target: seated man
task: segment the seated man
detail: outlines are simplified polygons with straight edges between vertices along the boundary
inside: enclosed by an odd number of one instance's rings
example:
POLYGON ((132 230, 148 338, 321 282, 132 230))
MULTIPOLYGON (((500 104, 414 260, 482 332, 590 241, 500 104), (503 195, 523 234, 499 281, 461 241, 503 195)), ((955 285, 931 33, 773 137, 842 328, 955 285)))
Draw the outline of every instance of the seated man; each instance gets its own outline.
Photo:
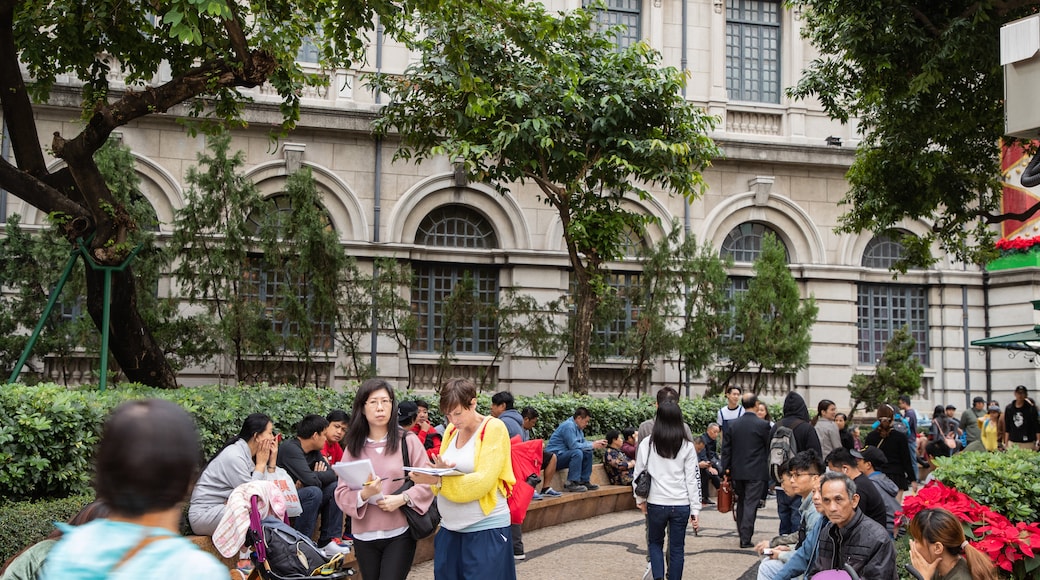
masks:
POLYGON ((299 423, 296 429, 296 437, 287 440, 279 447, 277 465, 285 469, 296 484, 303 511, 295 520, 294 528, 310 538, 313 534, 320 513, 322 521, 322 527, 317 544, 329 555, 349 552, 349 546, 340 543, 343 526, 343 515, 334 498, 334 493, 338 483, 338 477, 325 460, 321 453, 326 441, 325 431, 329 425, 328 421, 319 415, 308 414, 299 423))
MULTIPOLYGON (((551 482, 556 472, 557 459, 556 455, 545 450, 543 445, 543 454, 542 461, 543 477, 542 482, 544 485, 539 493, 535 495, 534 499, 541 499, 542 496, 553 497, 558 497, 563 495, 551 487, 551 482)), ((523 420, 522 426, 524 435, 524 440, 530 440, 532 437, 531 431, 536 425, 538 420, 539 414, 537 410, 530 406, 526 406, 521 413, 523 420)))
POLYGON ((709 497, 709 480, 717 490, 721 484, 719 472, 721 466, 719 461, 717 441, 721 430, 717 423, 712 422, 708 426, 706 432, 695 439, 695 447, 698 453, 698 463, 700 469, 702 505, 713 505, 709 497), (699 440, 701 446, 696 446, 699 440))
POLYGON ((571 492, 583 492, 599 488, 590 482, 593 460, 593 449, 604 449, 607 443, 605 439, 590 442, 586 440, 583 431, 588 425, 592 416, 586 407, 578 407, 572 417, 562 422, 552 434, 546 446, 546 451, 555 454, 562 469, 567 469, 567 482, 563 490, 571 492))
POLYGON ((776 537, 771 541, 760 542, 754 549, 767 556, 760 564, 758 572, 758 580, 789 580, 804 573, 816 548, 822 517, 815 504, 813 496, 818 487, 819 478, 825 469, 814 449, 810 449, 799 453, 781 465, 779 469, 784 490, 792 497, 798 496, 802 499, 799 505, 800 519, 799 529, 795 533, 776 537))
POLYGON ((828 522, 821 531, 817 555, 805 574, 806 579, 823 570, 845 570, 847 565, 863 579, 896 580, 896 556, 892 537, 882 525, 867 517, 857 508, 859 501, 856 484, 844 473, 828 472, 821 476, 821 500, 824 514, 828 522))
POLYGON ((832 451, 826 458, 826 464, 831 471, 843 473, 855 482, 859 499, 859 508, 867 517, 886 527, 886 505, 876 484, 864 473, 860 469, 860 461, 863 456, 859 451, 850 451, 843 448, 839 448, 832 451))

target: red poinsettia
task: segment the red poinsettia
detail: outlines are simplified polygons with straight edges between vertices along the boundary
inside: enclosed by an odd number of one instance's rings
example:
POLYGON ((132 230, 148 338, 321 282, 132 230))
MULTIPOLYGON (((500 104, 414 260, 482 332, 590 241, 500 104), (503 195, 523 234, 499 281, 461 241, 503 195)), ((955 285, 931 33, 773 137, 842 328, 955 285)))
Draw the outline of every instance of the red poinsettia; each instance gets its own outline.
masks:
POLYGON ((996 242, 995 246, 1001 253, 1001 255, 1006 255, 1020 253, 1027 253, 1033 250, 1034 247, 1040 245, 1040 236, 1034 236, 1031 237, 1002 238, 996 242))
POLYGON ((988 555, 999 568, 1012 573, 1016 562, 1040 557, 1040 524, 1020 522, 1012 525, 1008 518, 977 502, 969 496, 934 479, 916 494, 905 498, 902 511, 895 513, 903 526, 921 510, 940 507, 948 510, 971 529, 969 536, 970 544, 988 555))

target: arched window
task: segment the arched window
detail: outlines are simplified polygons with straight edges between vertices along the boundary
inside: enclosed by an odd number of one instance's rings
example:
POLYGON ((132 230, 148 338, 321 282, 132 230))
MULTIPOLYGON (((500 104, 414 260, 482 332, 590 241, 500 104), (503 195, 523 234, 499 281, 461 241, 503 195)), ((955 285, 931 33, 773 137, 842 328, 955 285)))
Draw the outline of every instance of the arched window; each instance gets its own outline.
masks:
MULTIPOLYGON (((923 365, 928 365, 928 313, 927 290, 925 286, 913 284, 877 283, 861 282, 858 286, 857 315, 858 339, 858 363, 863 364, 876 364, 883 354, 886 345, 897 329, 906 326, 916 341, 915 354, 923 365)), ((905 248, 899 238, 904 232, 894 231, 874 237, 868 244, 862 256, 861 265, 867 268, 888 269, 905 256, 905 248)))
MULTIPOLYGON (((419 320, 417 336, 413 346, 417 351, 438 352, 447 346, 452 352, 485 353, 493 352, 497 338, 497 325, 489 307, 496 305, 498 297, 498 267, 440 261, 429 261, 412 264, 415 277, 412 293, 412 307, 419 320)), ((416 234, 415 243, 429 247, 490 250, 498 247, 497 236, 490 222, 482 215, 471 208, 460 205, 447 205, 435 209, 422 220, 416 234)))
MULTIPOLYGON (((720 250, 720 256, 724 258, 730 257, 734 262, 754 262, 762 254, 762 239, 766 233, 771 233, 783 245, 782 238, 769 226, 756 222, 744 222, 732 230, 726 237, 720 250)), ((790 256, 785 244, 785 257, 790 261, 790 256)))

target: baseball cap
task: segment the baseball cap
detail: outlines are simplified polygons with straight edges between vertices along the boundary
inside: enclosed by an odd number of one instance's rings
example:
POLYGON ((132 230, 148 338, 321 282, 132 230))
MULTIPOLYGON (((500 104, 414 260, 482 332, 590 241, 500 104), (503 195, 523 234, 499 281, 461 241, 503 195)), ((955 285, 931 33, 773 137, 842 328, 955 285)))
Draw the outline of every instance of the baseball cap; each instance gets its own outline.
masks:
POLYGON ((986 401, 983 397, 979 396, 975 396, 973 400, 973 404, 980 403, 985 403, 986 401))
POLYGON ((864 456, 858 451, 854 449, 849 451, 852 456, 857 459, 864 459, 864 456))
POLYGON ((875 469, 880 469, 880 467, 888 462, 886 457, 883 451, 876 447, 869 446, 860 450, 861 457, 866 461, 870 462, 875 469))
POLYGON ((1015 392, 1018 393, 1018 392, 1027 393, 1027 388, 1023 385, 1019 385, 1015 387, 1015 392))
POLYGON ((1001 409, 999 405, 991 405, 987 408, 989 412, 1001 412, 1001 409))
POLYGON ((418 415, 418 406, 415 402, 409 401, 404 401, 399 403, 398 414, 398 421, 401 426, 409 423, 418 415))

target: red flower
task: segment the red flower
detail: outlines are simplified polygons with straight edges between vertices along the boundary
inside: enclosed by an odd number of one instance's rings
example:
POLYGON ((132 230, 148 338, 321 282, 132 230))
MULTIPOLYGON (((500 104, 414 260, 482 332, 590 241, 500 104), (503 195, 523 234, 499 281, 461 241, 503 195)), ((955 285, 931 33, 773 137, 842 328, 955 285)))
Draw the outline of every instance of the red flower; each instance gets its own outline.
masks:
POLYGON ((1000 250, 1002 255, 1021 253, 1026 253, 1030 251, 1036 246, 1040 245, 1040 236, 1029 237, 1003 238, 995 242, 996 249, 1000 250))

